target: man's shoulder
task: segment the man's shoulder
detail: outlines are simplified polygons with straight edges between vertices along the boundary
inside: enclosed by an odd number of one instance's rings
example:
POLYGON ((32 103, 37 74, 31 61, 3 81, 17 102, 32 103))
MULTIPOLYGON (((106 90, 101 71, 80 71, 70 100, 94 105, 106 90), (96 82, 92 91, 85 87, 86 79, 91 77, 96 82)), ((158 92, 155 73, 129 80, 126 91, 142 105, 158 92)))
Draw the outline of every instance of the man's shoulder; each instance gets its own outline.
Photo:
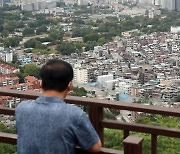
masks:
POLYGON ((69 111, 69 113, 73 114, 74 116, 77 115, 75 114, 82 115, 84 111, 79 107, 75 105, 71 104, 67 104, 67 111, 69 111))
POLYGON ((15 108, 16 112, 19 111, 24 110, 22 109, 29 107, 27 106, 31 105, 31 103, 35 100, 30 100, 26 101, 23 101, 17 105, 16 110, 15 108))

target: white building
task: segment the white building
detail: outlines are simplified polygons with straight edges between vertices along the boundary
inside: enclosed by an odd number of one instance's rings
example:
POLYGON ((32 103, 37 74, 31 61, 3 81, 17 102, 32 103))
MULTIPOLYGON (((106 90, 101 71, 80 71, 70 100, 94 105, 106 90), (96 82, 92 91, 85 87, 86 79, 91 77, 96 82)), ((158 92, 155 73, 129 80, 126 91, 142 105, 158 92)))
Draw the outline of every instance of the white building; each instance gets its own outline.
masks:
POLYGON ((161 0, 162 9, 166 9, 172 11, 173 9, 174 11, 176 7, 175 6, 176 3, 175 2, 177 1, 173 0, 161 0))
POLYGON ((85 84, 89 83, 88 82, 88 69, 83 68, 79 67, 78 66, 77 64, 73 70, 74 70, 74 81, 78 83, 85 84))
POLYGON ((65 1, 65 5, 74 5, 76 2, 76 0, 65 0, 64 3, 65 1))
POLYGON ((180 0, 176 0, 176 11, 180 11, 180 0))
POLYGON ((98 76, 97 79, 97 85, 101 88, 105 88, 106 87, 106 83, 104 82, 108 81, 112 81, 113 80, 113 76, 111 73, 110 75, 106 75, 98 76))
POLYGON ((115 85, 117 82, 117 80, 108 80, 110 81, 105 81, 104 84, 104 88, 108 90, 114 90, 115 89, 115 85))
POLYGON ((13 55, 12 51, 4 51, 6 50, 0 52, 0 59, 1 59, 6 62, 10 62, 11 63, 13 59, 13 55))
POLYGON ((161 5, 161 0, 155 0, 155 5, 161 5))
POLYGON ((0 0, 0 6, 3 6, 3 0, 0 0))
POLYGON ((180 33, 180 26, 176 26, 178 27, 171 27, 171 33, 180 33))
POLYGON ((121 94, 126 94, 130 95, 131 93, 131 85, 125 82, 119 82, 119 86, 120 85, 117 89, 116 87, 116 92, 120 93, 121 94))
POLYGON ((78 0, 77 4, 80 6, 84 5, 88 5, 88 1, 86 0, 78 0))

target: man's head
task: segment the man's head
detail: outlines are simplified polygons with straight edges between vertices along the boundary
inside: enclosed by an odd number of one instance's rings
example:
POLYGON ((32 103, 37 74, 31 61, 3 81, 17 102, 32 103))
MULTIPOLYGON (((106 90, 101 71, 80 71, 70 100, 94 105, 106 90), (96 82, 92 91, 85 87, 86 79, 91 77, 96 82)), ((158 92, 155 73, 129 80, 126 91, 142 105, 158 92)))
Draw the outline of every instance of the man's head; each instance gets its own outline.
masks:
POLYGON ((73 79, 73 70, 72 66, 68 63, 62 60, 52 59, 54 60, 49 60, 41 69, 40 73, 42 81, 42 86, 43 90, 47 91, 48 90, 54 90, 60 92, 61 92, 65 91, 68 87, 68 86, 73 79))

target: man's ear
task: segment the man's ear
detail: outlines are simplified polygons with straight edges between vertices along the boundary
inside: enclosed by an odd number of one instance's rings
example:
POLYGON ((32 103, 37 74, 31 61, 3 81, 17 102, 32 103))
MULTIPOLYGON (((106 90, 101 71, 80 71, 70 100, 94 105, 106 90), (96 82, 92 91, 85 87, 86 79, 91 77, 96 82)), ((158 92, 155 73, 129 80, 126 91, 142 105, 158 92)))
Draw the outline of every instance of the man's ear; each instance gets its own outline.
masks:
POLYGON ((68 86, 69 90, 71 90, 73 86, 72 80, 71 82, 69 82, 68 86))
POLYGON ((73 86, 72 80, 71 83, 70 81, 67 88, 68 94, 69 94, 73 86))
POLYGON ((40 88, 42 88, 42 81, 40 81, 40 88))

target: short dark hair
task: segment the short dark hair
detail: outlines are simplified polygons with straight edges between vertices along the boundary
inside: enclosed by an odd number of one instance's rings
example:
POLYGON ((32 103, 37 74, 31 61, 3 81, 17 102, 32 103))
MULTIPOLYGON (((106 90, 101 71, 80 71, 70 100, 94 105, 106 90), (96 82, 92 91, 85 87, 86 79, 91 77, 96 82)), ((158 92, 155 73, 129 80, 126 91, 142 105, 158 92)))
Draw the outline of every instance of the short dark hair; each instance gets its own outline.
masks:
POLYGON ((42 88, 45 90, 55 90, 61 92, 65 90, 68 86, 68 85, 73 79, 73 70, 72 66, 68 63, 62 60, 52 59, 53 60, 49 60, 41 69, 40 74, 42 81, 42 88))

